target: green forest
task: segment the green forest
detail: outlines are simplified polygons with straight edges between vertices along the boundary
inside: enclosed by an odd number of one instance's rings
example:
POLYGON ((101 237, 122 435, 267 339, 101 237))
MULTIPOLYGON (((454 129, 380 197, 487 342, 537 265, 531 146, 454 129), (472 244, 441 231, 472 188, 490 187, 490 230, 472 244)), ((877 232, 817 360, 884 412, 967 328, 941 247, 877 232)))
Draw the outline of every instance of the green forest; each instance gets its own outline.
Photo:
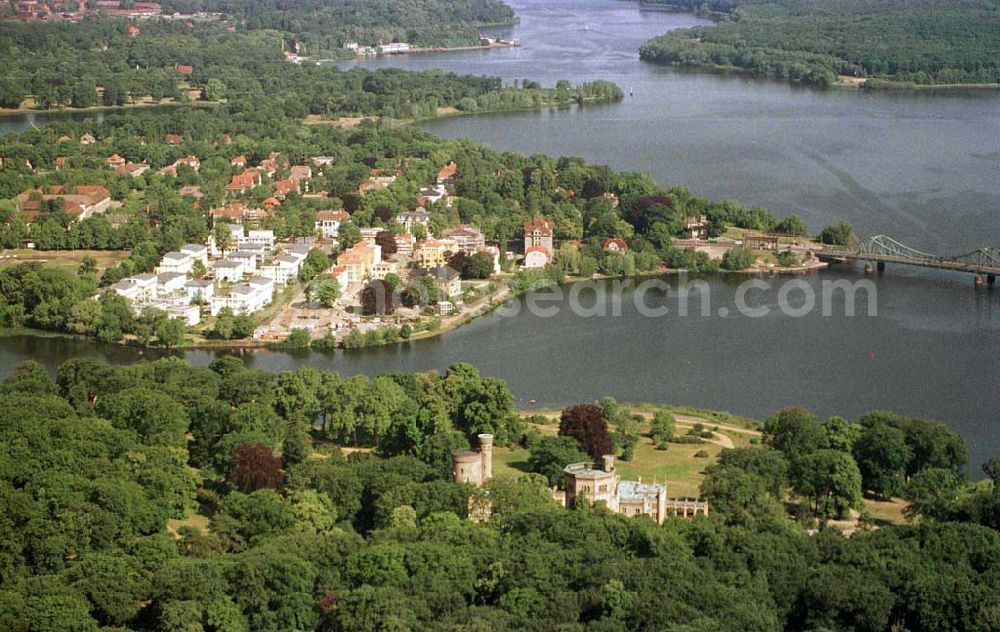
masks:
POLYGON ((248 30, 270 29, 288 34, 292 41, 304 46, 303 54, 327 56, 341 52, 345 43, 353 42, 365 45, 403 41, 418 46, 444 47, 478 45, 480 27, 515 24, 514 10, 499 0, 302 0, 295 2, 278 2, 270 0, 167 0, 161 4, 165 12, 206 12, 221 13, 248 30))
POLYGON ((671 0, 663 5, 723 12, 717 26, 681 29, 647 41, 640 49, 640 58, 653 62, 699 68, 733 69, 801 84, 829 87, 841 76, 867 79, 865 86, 984 84, 1000 84, 1000 6, 993 0, 919 0, 915 2, 898 0, 840 0, 818 3, 801 0, 727 0, 702 4, 671 0))
POLYGON ((561 451, 545 447, 518 417, 507 385, 460 363, 438 373, 346 377, 308 369, 274 375, 249 368, 232 356, 198 369, 174 358, 114 368, 89 358, 67 361, 53 378, 36 363, 21 364, 0 386, 0 628, 14 632, 110 630, 675 630, 991 630, 1000 625, 1000 459, 983 466, 991 481, 966 483, 964 445, 945 426, 878 412, 851 423, 836 417, 819 424, 802 409, 781 410, 763 424, 764 443, 722 452, 718 463, 708 466, 702 492, 713 503, 710 517, 668 520, 661 526, 644 516, 628 518, 596 506, 559 507, 552 501, 544 476, 497 477, 482 489, 452 482, 449 454, 480 432, 494 433, 498 446, 527 445, 538 457, 562 466, 588 447, 582 442, 561 451), (849 538, 823 524, 857 502, 863 486, 875 494, 901 493, 912 499, 909 525, 865 523, 849 538), (469 499, 487 495, 493 512, 487 523, 468 520, 469 499), (335 445, 357 445, 348 456, 335 445))

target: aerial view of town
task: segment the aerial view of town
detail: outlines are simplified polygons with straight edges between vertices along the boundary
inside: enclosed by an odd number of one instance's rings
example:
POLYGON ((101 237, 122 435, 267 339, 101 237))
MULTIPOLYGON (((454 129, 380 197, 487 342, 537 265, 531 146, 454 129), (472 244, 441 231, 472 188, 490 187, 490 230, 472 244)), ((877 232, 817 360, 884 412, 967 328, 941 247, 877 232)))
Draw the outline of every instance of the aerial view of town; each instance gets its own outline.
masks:
POLYGON ((993 0, 378 0, 0 0, 0 631, 127 630, 141 632, 516 630, 550 631, 1000 630, 1000 135, 1000 6, 993 0))

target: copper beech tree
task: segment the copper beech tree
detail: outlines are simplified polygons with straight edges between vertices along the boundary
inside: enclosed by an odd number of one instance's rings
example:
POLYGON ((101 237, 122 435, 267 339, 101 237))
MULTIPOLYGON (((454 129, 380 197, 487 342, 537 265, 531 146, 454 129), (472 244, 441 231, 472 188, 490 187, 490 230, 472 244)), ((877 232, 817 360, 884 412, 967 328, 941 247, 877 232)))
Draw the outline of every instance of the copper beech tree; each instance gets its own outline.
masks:
POLYGON ((268 447, 262 444, 245 444, 236 447, 232 458, 230 462, 232 467, 229 477, 229 482, 242 492, 249 493, 262 489, 277 489, 284 477, 283 462, 281 457, 274 455, 268 447))
POLYGON ((560 419, 559 435, 571 437, 577 440, 584 452, 594 459, 598 459, 604 455, 611 454, 614 449, 602 408, 591 404, 580 404, 563 409, 560 419))

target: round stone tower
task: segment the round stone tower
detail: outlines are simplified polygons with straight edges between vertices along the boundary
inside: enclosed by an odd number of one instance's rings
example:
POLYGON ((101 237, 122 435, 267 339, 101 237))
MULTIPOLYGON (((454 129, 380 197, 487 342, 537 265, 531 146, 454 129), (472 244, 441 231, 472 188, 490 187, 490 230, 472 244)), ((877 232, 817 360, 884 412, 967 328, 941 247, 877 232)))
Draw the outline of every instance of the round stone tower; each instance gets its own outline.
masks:
POLYGON ((453 475, 455 483, 467 483, 478 486, 482 484, 482 458, 480 453, 475 451, 463 449, 453 451, 452 455, 453 469, 453 475))
POLYGON ((478 434, 479 444, 479 449, 481 460, 482 482, 488 482, 492 477, 492 450, 494 438, 492 434, 478 434))

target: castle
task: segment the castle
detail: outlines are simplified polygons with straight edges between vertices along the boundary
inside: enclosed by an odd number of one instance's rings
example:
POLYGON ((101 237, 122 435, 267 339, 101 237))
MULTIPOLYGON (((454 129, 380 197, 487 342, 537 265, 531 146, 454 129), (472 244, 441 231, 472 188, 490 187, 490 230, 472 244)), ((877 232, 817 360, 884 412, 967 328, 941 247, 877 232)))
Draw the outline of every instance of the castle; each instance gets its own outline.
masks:
POLYGON ((590 504, 601 502, 613 511, 629 516, 647 515, 660 525, 669 516, 685 517, 708 514, 708 503, 704 501, 681 499, 668 499, 666 485, 658 483, 642 483, 641 478, 637 481, 621 480, 615 466, 613 455, 604 455, 599 467, 592 463, 577 463, 568 465, 564 470, 564 490, 553 489, 553 498, 564 506, 572 508, 579 498, 590 504))
POLYGON ((492 457, 493 435, 489 434, 478 434, 479 446, 478 450, 470 450, 466 449, 452 451, 452 473, 456 483, 468 483, 476 486, 480 486, 492 478, 492 457))
MULTIPOLYGON (((591 504, 602 502, 613 511, 628 516, 647 515, 660 525, 669 516, 687 517, 708 514, 708 503, 704 501, 684 499, 668 499, 666 484, 621 480, 615 466, 615 456, 605 454, 599 467, 592 463, 577 463, 568 465, 564 470, 564 489, 552 488, 553 498, 563 507, 573 507, 579 499, 591 504)), ((492 479, 492 460, 493 434, 480 434, 478 450, 465 449, 455 450, 452 454, 452 473, 455 483, 466 483, 479 487, 492 479)), ((488 498, 470 498, 469 515, 476 522, 488 520, 492 507, 488 498)))

